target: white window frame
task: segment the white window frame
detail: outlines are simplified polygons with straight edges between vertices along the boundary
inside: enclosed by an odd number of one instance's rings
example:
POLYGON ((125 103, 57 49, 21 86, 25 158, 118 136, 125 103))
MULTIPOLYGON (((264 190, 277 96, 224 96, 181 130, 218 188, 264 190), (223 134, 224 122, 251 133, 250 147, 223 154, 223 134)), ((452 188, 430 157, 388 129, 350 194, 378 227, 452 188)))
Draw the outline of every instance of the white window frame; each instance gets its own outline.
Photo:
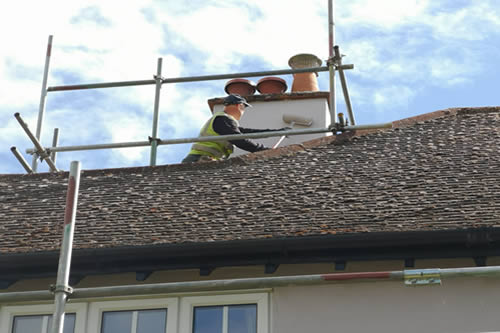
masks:
POLYGON ((219 306, 245 304, 257 304, 257 333, 269 333, 269 293, 247 293, 245 294, 224 295, 204 296, 189 296, 181 298, 180 316, 179 323, 180 321, 179 333, 192 333, 193 328, 194 308, 200 306, 219 306))
MULTIPOLYGON (((0 307, 0 332, 4 333, 4 332, 8 333, 12 332, 13 324, 15 316, 21 316, 38 315, 42 316, 47 315, 53 315, 55 308, 54 304, 39 304, 35 305, 26 305, 4 306, 0 307)), ((75 328, 74 333, 86 333, 87 311, 87 303, 67 303, 65 307, 65 312, 70 313, 76 313, 75 322, 75 328)))
POLYGON ((89 317, 88 322, 89 328, 88 333, 101 333, 102 318, 103 312, 116 311, 138 311, 142 310, 167 309, 167 333, 177 333, 178 305, 178 298, 146 298, 144 299, 118 300, 112 301, 93 302, 89 303, 89 317))

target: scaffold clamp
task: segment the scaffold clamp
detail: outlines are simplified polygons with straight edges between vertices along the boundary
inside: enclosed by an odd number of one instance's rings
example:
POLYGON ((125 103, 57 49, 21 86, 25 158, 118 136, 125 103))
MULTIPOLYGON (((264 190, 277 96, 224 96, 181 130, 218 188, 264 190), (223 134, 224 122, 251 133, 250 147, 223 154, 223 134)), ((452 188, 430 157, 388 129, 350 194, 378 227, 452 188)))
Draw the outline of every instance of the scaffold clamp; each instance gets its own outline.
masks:
POLYGON ((154 138, 150 136, 148 136, 148 139, 149 143, 153 143, 154 142, 158 143, 162 141, 161 140, 160 138, 154 138))
POLYGON ((51 284, 49 288, 49 291, 52 293, 63 292, 67 294, 67 295, 71 295, 73 292, 73 288, 69 286, 61 285, 55 285, 51 284))
POLYGON ((410 286, 430 285, 433 284, 441 284, 441 274, 439 269, 426 269, 422 270, 404 270, 404 277, 405 285, 410 286))
POLYGON ((154 79, 157 81, 159 80, 162 84, 166 79, 166 78, 160 75, 155 75, 157 74, 153 75, 154 79))

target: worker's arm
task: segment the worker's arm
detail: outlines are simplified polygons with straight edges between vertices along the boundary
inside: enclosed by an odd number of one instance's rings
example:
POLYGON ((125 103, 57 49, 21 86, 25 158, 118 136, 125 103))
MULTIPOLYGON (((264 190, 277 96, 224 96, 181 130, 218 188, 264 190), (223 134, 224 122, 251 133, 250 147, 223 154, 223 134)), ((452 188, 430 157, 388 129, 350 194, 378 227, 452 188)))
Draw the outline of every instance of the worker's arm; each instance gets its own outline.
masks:
POLYGON ((240 132, 243 133, 252 133, 265 132, 276 131, 288 129, 290 128, 272 129, 257 129, 249 128, 239 127, 240 132))
MULTIPOLYGON (((213 126, 214 131, 221 135, 239 134, 248 133, 252 132, 243 132, 240 127, 238 127, 236 122, 228 117, 223 116, 219 116, 214 119, 213 126)), ((261 144, 256 143, 248 139, 241 139, 239 140, 230 140, 230 142, 239 148, 246 151, 253 152, 269 149, 261 144)))

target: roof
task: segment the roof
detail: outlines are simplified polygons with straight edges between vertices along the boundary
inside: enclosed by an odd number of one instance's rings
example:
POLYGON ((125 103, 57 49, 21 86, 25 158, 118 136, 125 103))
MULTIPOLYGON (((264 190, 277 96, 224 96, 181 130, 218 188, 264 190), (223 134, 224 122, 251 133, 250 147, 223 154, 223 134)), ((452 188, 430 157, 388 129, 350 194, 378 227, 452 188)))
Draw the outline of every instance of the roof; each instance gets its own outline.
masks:
MULTIPOLYGON (((74 241, 75 255, 94 254, 101 250, 110 253, 130 253, 135 249, 166 249, 166 254, 195 257, 211 249, 219 256, 240 246, 241 253, 256 253, 274 250, 276 255, 289 256, 285 247, 314 250, 323 246, 349 248, 367 247, 376 243, 390 251, 391 246, 406 246, 414 240, 422 251, 429 242, 452 243, 451 235, 460 235, 461 249, 476 243, 500 249, 500 107, 495 107, 448 109, 394 122, 393 129, 349 132, 297 145, 236 157, 226 161, 195 164, 82 171, 81 175, 76 230, 74 241)), ((60 244, 68 173, 43 173, 31 175, 0 175, 0 263, 22 256, 56 255, 60 244)), ((327 252, 335 258, 341 258, 340 253, 327 252)), ((269 253, 260 259, 269 262, 269 253)))

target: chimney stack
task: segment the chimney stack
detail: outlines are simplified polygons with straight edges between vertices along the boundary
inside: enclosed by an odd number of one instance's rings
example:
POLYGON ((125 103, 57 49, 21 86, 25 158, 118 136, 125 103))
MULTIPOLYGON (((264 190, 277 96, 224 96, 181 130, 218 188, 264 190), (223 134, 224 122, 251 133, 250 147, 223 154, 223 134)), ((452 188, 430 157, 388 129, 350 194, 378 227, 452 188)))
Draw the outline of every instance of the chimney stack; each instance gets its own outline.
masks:
MULTIPOLYGON (((314 72, 309 72, 307 73, 297 73, 293 74, 293 78, 294 77, 292 86, 291 91, 294 92, 315 91, 319 91, 318 83, 317 78, 318 74, 314 72)), ((290 58, 288 64, 293 69, 309 68, 320 67, 322 63, 321 59, 312 54, 297 54, 290 58)))

